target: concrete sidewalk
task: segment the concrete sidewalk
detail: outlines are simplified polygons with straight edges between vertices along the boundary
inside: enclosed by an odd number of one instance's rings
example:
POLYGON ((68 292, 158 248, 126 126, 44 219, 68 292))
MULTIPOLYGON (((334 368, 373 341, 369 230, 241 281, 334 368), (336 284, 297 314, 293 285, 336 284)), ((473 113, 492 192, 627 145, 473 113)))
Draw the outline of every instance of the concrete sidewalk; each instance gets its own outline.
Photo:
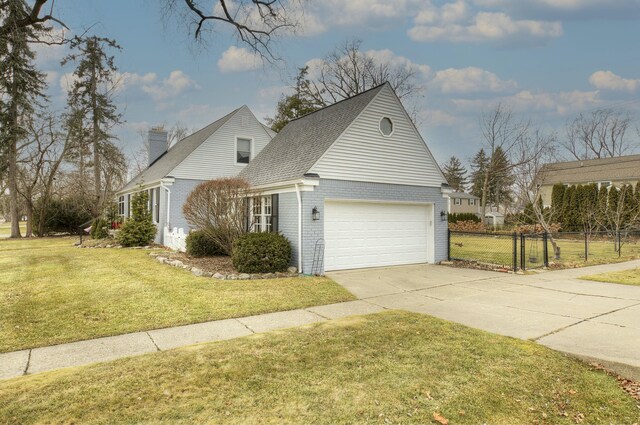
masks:
POLYGON ((551 348, 589 360, 595 360, 634 380, 640 380, 640 287, 580 280, 577 277, 640 267, 640 261, 636 261, 557 271, 550 271, 532 275, 516 275, 430 265, 420 265, 349 271, 330 273, 329 276, 363 300, 385 308, 406 310, 430 315, 494 333, 538 342, 551 348))
POLYGON ((273 330, 298 326, 354 315, 374 313, 382 311, 382 307, 362 301, 353 301, 341 303, 239 318, 222 320, 114 336, 0 354, 0 379, 5 379, 63 368, 113 360, 125 357, 155 352, 205 342, 220 341, 273 330))
POLYGON ((0 354, 0 380, 13 377, 166 350, 198 343, 217 341, 350 316, 380 312, 384 309, 401 309, 430 315, 499 334, 536 341, 551 348, 603 363, 624 376, 640 381, 640 287, 577 280, 579 276, 640 267, 640 261, 558 271, 525 276, 431 265, 419 265, 336 272, 329 275, 361 300, 294 310, 146 331, 0 354))

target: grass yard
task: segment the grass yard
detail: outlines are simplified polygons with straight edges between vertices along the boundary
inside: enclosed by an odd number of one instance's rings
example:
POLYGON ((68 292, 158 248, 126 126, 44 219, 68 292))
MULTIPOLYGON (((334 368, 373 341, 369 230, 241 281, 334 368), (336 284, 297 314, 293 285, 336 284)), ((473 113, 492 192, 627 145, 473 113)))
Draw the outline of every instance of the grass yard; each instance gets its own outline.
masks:
POLYGON ((122 249, 79 249, 71 246, 76 239, 67 238, 0 240, 0 352, 4 352, 125 333, 305 307, 351 300, 356 297, 330 279, 313 277, 266 280, 224 281, 195 276, 184 270, 160 264, 153 260, 146 250, 122 249))
MULTIPOLYGON (((10 222, 6 222, 4 223, 0 223, 0 238, 7 238, 10 236, 11 232, 11 224, 10 222)), ((20 222, 21 235, 22 234, 23 236, 26 232, 26 222, 20 222)))
POLYGON ((613 378, 578 361, 534 343, 500 336, 422 315, 391 311, 214 343, 205 344, 105 363, 0 381, 0 416, 8 424, 55 423, 279 423, 315 423, 338 424, 365 423, 434 423, 434 413, 453 423, 529 424, 638 423, 640 414, 636 401, 621 389, 613 378))
POLYGON ((640 269, 637 268, 635 269, 600 274, 581 277, 581 279, 587 280, 621 284, 630 285, 636 285, 640 286, 640 269))
MULTIPOLYGON (((640 258, 640 242, 627 242, 622 245, 622 257, 615 252, 613 241, 592 240, 589 244, 589 256, 588 261, 584 261, 584 240, 580 240, 565 238, 556 238, 557 243, 560 248, 561 256, 559 260, 554 260, 553 249, 550 242, 548 243, 549 255, 549 261, 555 263, 560 266, 573 267, 580 265, 584 266, 623 261, 640 258)), ((454 258, 479 261, 511 267, 513 263, 513 241, 511 235, 485 235, 461 234, 451 233, 451 241, 450 256, 454 258)), ((541 238, 533 241, 527 238, 525 249, 525 258, 528 267, 537 267, 542 265, 543 257, 543 243, 541 238), (535 262, 530 260, 535 256, 535 262)), ((518 264, 520 260, 520 242, 518 238, 518 264)))

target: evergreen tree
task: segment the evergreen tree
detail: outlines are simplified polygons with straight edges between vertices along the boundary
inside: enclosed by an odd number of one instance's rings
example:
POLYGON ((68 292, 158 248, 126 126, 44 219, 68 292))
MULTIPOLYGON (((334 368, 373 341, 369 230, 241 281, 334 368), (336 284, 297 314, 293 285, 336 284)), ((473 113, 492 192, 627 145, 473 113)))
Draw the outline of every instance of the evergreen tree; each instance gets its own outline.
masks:
POLYGON ((467 169, 463 166, 461 162, 456 156, 452 156, 447 163, 443 165, 442 170, 445 177, 451 188, 457 191, 464 192, 466 186, 468 182, 467 175, 467 169))
POLYGON ((153 223, 152 218, 152 212, 148 205, 149 201, 148 192, 145 190, 135 193, 132 197, 132 210, 131 217, 124 222, 117 234, 117 239, 120 244, 125 247, 140 246, 146 246, 152 242, 156 233, 156 227, 153 223))
POLYGON ((273 131, 278 132, 291 121, 295 119, 315 111, 322 106, 317 103, 302 92, 302 88, 305 84, 309 84, 307 79, 308 71, 308 66, 299 69, 299 72, 296 78, 296 83, 293 94, 287 96, 283 96, 279 101, 276 108, 276 115, 272 118, 265 118, 273 131))
MULTIPOLYGON (((116 155, 120 151, 113 142, 115 136, 109 131, 121 122, 121 117, 111 97, 112 90, 114 83, 113 79, 117 70, 113 56, 108 55, 107 49, 121 49, 114 40, 95 36, 88 37, 75 37, 69 45, 74 52, 63 59, 63 64, 70 62, 76 62, 76 68, 73 74, 75 79, 69 95, 69 106, 71 111, 82 111, 85 124, 82 128, 86 129, 80 137, 76 145, 75 154, 83 162, 80 167, 83 173, 86 166, 86 155, 90 153, 92 162, 90 166, 93 172, 93 190, 92 215, 97 218, 100 214, 106 199, 111 195, 109 189, 103 182, 103 171, 109 167, 102 162, 106 160, 121 160, 121 155, 116 155), (114 158, 109 158, 108 152, 116 154, 114 158)), ((81 173, 80 179, 85 178, 81 173)))
POLYGON ((489 166, 489 159, 485 153, 484 149, 480 149, 473 158, 471 162, 471 194, 472 194, 480 198, 482 197, 484 177, 487 169, 489 166))
POLYGON ((29 42, 36 39, 44 32, 49 31, 41 23, 28 26, 21 25, 29 15, 30 10, 24 0, 6 0, 0 9, 0 20, 4 32, 0 40, 0 61, 2 65, 0 73, 0 146, 2 158, 2 165, 0 171, 6 171, 10 198, 11 238, 21 237, 19 225, 20 214, 18 192, 18 142, 25 136, 26 131, 23 125, 29 115, 34 113, 35 109, 45 97, 45 75, 37 70, 34 64, 35 55, 29 46, 29 42))
POLYGON ((505 205, 511 202, 512 198, 512 186, 514 182, 514 178, 509 161, 503 149, 499 145, 495 150, 490 162, 490 174, 489 183, 488 202, 497 205, 505 205))
POLYGON ((551 210, 553 214, 555 222, 562 223, 563 219, 563 200, 564 194, 566 190, 566 185, 559 183, 554 185, 552 189, 551 200, 551 210))
POLYGON ((607 187, 602 184, 598 191, 596 214, 596 219, 600 227, 606 226, 607 220, 608 191, 607 187))

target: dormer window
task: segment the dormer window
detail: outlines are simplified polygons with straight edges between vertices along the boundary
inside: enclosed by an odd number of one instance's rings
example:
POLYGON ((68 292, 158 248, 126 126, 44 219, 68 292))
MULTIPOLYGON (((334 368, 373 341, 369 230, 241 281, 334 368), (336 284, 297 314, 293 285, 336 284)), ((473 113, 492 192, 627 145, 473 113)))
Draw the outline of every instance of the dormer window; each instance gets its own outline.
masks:
POLYGON ((379 126, 380 132, 385 136, 390 136, 393 132, 393 123, 390 118, 386 117, 383 117, 380 121, 379 126))
POLYGON ((251 154, 252 140, 247 138, 236 138, 236 164, 248 164, 251 158, 251 154))

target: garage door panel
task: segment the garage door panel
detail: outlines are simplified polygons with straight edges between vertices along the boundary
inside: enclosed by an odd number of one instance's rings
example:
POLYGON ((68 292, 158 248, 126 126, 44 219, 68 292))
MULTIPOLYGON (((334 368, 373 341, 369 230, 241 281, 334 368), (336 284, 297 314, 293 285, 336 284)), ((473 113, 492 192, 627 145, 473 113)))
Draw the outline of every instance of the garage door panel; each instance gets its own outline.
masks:
POLYGON ((427 261, 427 229, 429 206, 385 203, 349 202, 332 201, 325 203, 325 270, 332 270, 420 263, 427 261))

